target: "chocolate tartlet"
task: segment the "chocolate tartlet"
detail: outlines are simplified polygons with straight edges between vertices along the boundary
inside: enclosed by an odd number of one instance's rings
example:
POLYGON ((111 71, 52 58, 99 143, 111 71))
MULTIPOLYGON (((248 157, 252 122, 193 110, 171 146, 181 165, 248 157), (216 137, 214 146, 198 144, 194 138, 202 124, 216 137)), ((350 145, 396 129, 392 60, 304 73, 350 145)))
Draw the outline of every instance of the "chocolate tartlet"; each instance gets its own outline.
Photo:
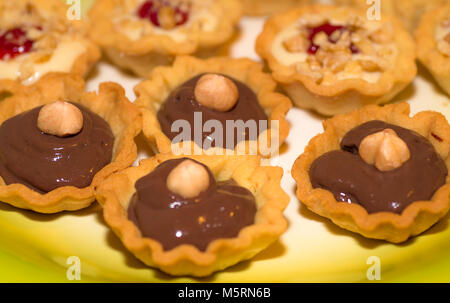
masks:
POLYGON ((74 186, 80 188, 86 187, 90 185, 95 174, 105 166, 111 162, 114 143, 114 136, 108 123, 99 116, 82 105, 75 105, 83 114, 83 126, 80 132, 75 134, 64 137, 48 134, 40 130, 37 126, 39 114, 43 106, 31 110, 13 117, 4 122, 0 127, 0 175, 7 184, 19 183, 41 193, 46 193, 63 186, 74 186))
POLYGON ((166 180, 170 173, 180 164, 187 160, 186 158, 165 161, 153 171, 136 182, 136 192, 133 197, 128 210, 130 220, 134 222, 141 232, 143 236, 156 239, 162 244, 165 250, 169 250, 181 244, 191 244, 203 251, 212 240, 222 238, 234 238, 243 227, 253 224, 256 211, 256 205, 255 198, 249 190, 240 186, 233 180, 229 180, 216 182, 212 174, 205 165, 195 161, 207 171, 209 186, 197 196, 192 198, 187 198, 170 190, 166 184, 166 180))
POLYGON ((349 131, 341 141, 341 150, 331 151, 321 156, 312 163, 309 172, 313 188, 323 188, 332 192, 336 200, 341 202, 361 204, 370 213, 387 211, 396 213, 400 213, 409 205, 415 201, 430 200, 438 188, 445 184, 448 171, 442 158, 438 155, 433 146, 426 138, 410 130, 381 121, 374 120, 363 124, 349 131), (367 163, 361 158, 358 152, 362 140, 367 136, 391 128, 407 145, 410 151, 410 159, 397 168, 389 171, 381 171, 374 166, 367 163))
POLYGON ((106 177, 131 165, 137 157, 137 148, 134 139, 142 128, 142 119, 139 111, 125 96, 123 88, 114 83, 103 83, 99 86, 98 93, 86 91, 82 77, 52 73, 44 76, 33 85, 21 87, 20 92, 7 97, 0 103, 0 201, 7 203, 19 208, 29 209, 42 213, 53 213, 69 210, 78 210, 88 206, 95 201, 95 189, 106 177))
POLYGON ((158 268, 172 275, 189 275, 199 277, 206 276, 254 256, 276 240, 286 229, 287 223, 283 216, 283 211, 287 205, 289 199, 280 186, 283 171, 280 167, 261 166, 261 158, 257 156, 198 156, 186 157, 167 154, 159 154, 151 158, 141 161, 138 167, 132 167, 111 176, 98 187, 96 199, 102 205, 105 221, 119 238, 127 249, 139 259, 149 266, 158 268))
MULTIPOLYGON (((184 83, 176 89, 162 105, 158 112, 157 116, 162 130, 166 136, 175 143, 180 142, 172 140, 180 133, 171 130, 173 122, 179 120, 184 120, 188 121, 191 128, 191 137, 198 146, 219 147, 225 147, 229 149, 234 149, 239 142, 246 140, 257 140, 258 135, 267 128, 263 126, 261 127, 260 121, 267 121, 267 116, 258 102, 256 94, 245 84, 229 77, 218 75, 220 77, 225 77, 229 80, 236 86, 238 94, 238 98, 229 110, 222 111, 203 105, 197 101, 195 91, 200 79, 204 79, 209 76, 204 74, 196 76, 184 83), (206 121, 215 120, 219 121, 222 126, 222 136, 225 142, 218 142, 212 139, 211 135, 218 130, 210 131, 203 131, 201 138, 196 138, 195 133, 195 126, 196 116, 201 113, 203 128, 206 121), (227 132, 226 121, 228 120, 236 121, 241 120, 245 123, 252 121, 256 121, 255 125, 257 130, 257 134, 251 134, 247 127, 244 135, 238 134, 238 130, 235 128, 232 142, 227 142, 227 132)), ((213 91, 213 97, 217 99, 217 94, 213 91)))
POLYGON ((261 65, 248 59, 215 58, 204 60, 191 57, 178 57, 172 67, 160 67, 154 70, 149 78, 135 87, 137 98, 136 103, 142 111, 144 120, 143 132, 150 144, 157 152, 181 154, 213 154, 226 148, 240 154, 257 154, 268 157, 276 153, 289 133, 289 124, 284 117, 291 106, 290 100, 276 91, 276 84, 271 77, 263 72, 261 65))
POLYGON ((368 238, 382 239, 396 243, 405 241, 410 237, 422 233, 447 214, 450 208, 450 179, 448 172, 450 165, 450 126, 443 115, 436 112, 426 111, 409 118, 410 109, 407 103, 381 107, 373 105, 367 106, 348 114, 336 116, 324 122, 325 132, 315 137, 310 141, 303 154, 296 160, 292 169, 292 175, 297 183, 297 198, 312 211, 331 220, 342 228, 359 233, 368 238))

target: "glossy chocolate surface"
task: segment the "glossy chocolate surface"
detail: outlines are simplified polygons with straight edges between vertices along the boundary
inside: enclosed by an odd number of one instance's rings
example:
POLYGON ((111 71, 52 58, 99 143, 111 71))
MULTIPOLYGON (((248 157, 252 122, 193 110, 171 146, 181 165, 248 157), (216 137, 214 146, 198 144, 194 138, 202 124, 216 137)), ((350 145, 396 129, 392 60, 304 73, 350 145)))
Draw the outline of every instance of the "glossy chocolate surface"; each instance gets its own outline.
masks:
POLYGON ((197 197, 190 199, 184 198, 170 191, 166 185, 167 175, 186 158, 165 161, 153 171, 136 182, 136 193, 132 198, 128 210, 128 218, 134 222, 144 236, 158 240, 166 251, 182 244, 191 244, 204 251, 208 244, 215 239, 224 238, 231 238, 237 236, 240 230, 246 226, 253 224, 256 211, 256 204, 255 199, 251 192, 245 188, 240 186, 233 180, 221 182, 216 182, 209 169, 210 181, 209 187, 197 197))
POLYGON ((259 104, 256 94, 245 84, 236 80, 232 79, 238 88, 239 94, 239 98, 236 105, 230 110, 226 112, 217 111, 203 106, 195 100, 194 93, 195 86, 197 82, 202 75, 198 75, 180 86, 174 91, 162 105, 157 115, 162 130, 167 137, 172 140, 179 134, 179 130, 171 132, 172 123, 180 119, 188 121, 191 129, 191 134, 190 138, 199 146, 205 146, 203 142, 208 141, 212 143, 206 147, 224 147, 232 150, 240 141, 247 140, 257 140, 257 135, 266 129, 267 123, 265 127, 260 127, 259 121, 267 121, 268 118, 263 109, 259 104), (198 138, 194 137, 195 128, 194 112, 202 112, 202 120, 200 123, 200 130, 207 120, 218 120, 222 126, 222 134, 223 142, 217 142, 211 139, 211 135, 216 129, 202 132, 202 136, 198 138), (245 122, 252 120, 256 122, 257 133, 252 135, 246 127, 245 134, 238 139, 237 129, 234 129, 234 140, 230 139, 226 140, 226 120, 241 120, 245 122))
POLYGON ((95 174, 111 161, 114 141, 114 136, 108 123, 99 116, 81 105, 75 104, 82 112, 84 121, 82 130, 76 135, 63 138, 41 132, 37 126, 37 120, 41 106, 8 119, 0 127, 0 174, 7 184, 20 183, 41 193, 45 193, 62 186, 72 186, 83 188, 90 185, 95 174))
POLYGON ((445 180, 448 173, 445 163, 435 150, 432 144, 424 137, 410 130, 380 121, 370 121, 359 126, 348 132, 341 141, 341 149, 329 152, 316 159, 311 166, 309 172, 313 188, 323 188, 332 192, 337 201, 361 204, 369 213, 384 212, 401 213, 407 206, 416 201, 430 200, 438 188, 445 184, 445 180), (391 171, 383 172, 363 161, 358 152, 359 143, 368 135, 381 131, 387 128, 393 129, 397 134, 409 147, 411 158, 400 167, 391 171))

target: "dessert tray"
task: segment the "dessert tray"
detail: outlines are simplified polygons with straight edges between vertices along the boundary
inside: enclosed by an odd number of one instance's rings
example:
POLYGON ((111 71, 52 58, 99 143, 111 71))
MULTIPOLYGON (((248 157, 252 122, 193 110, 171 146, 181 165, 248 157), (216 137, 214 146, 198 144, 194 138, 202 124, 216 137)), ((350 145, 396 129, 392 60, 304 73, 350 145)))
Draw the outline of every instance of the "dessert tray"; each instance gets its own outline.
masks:
MULTIPOLYGON (((296 184, 290 173, 293 163, 304 150, 310 139, 323 131, 323 117, 306 110, 292 108, 287 115, 291 130, 278 156, 271 159, 271 165, 283 167, 284 173, 281 185, 290 198, 290 202, 284 213, 288 223, 287 231, 273 244, 249 261, 245 261, 204 278, 194 278, 185 276, 175 277, 144 265, 128 251, 105 223, 100 206, 96 203, 85 209, 75 212, 64 212, 56 214, 41 214, 26 210, 22 210, 0 203, 0 265, 2 269, 1 282, 69 282, 66 273, 71 264, 71 257, 79 258, 81 266, 81 282, 369 282, 368 273, 375 257, 381 264, 381 282, 449 282, 450 262, 450 218, 449 214, 419 237, 414 237, 400 244, 370 239, 340 228, 327 219, 316 215, 299 202, 296 196, 296 184)), ((427 70, 419 65, 417 78, 393 102, 405 101, 410 104, 412 114, 425 110, 440 111, 450 122, 450 100, 437 85, 427 70)), ((254 48, 256 37, 262 30, 265 17, 245 17, 240 21, 239 32, 230 43, 229 53, 224 54, 235 58, 246 57, 260 62, 254 48)), ((106 61, 101 61, 87 79, 87 91, 96 90, 101 82, 110 81, 117 82, 125 88, 127 97, 132 101, 136 99, 133 88, 143 79, 121 71, 106 61)), ((136 140, 140 160, 153 155, 141 134, 136 140)))

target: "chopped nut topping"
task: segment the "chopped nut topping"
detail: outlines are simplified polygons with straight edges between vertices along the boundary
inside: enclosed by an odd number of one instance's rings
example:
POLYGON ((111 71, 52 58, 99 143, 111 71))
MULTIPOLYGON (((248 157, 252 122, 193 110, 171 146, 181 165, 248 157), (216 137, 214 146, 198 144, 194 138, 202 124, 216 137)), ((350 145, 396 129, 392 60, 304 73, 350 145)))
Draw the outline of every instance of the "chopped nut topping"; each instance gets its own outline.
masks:
POLYGON ((314 36, 313 43, 321 47, 325 47, 329 42, 327 34, 323 32, 321 32, 314 36))
POLYGON ((392 61, 395 54, 392 44, 394 40, 394 26, 390 23, 383 24, 374 31, 369 30, 366 25, 364 20, 358 16, 350 20, 346 25, 337 25, 326 20, 322 20, 320 24, 313 26, 307 22, 303 22, 299 35, 284 41, 283 45, 290 52, 306 52, 308 55, 305 62, 300 62, 295 65, 299 72, 323 84, 328 83, 332 83, 337 77, 331 73, 341 73, 348 74, 354 77, 362 76, 362 72, 381 72, 392 67, 392 61))
POLYGON ((158 15, 158 20, 162 28, 168 30, 175 28, 177 23, 175 16, 175 11, 172 7, 166 6, 164 6, 160 8, 158 15))
POLYGON ((283 42, 284 47, 290 52, 304 52, 308 48, 309 42, 306 38, 301 36, 302 35, 297 35, 283 42))
POLYGON ((334 72, 338 72, 344 70, 346 65, 351 59, 351 52, 346 48, 339 50, 335 49, 335 52, 330 52, 322 48, 317 52, 316 56, 318 60, 324 68, 328 69, 334 72))

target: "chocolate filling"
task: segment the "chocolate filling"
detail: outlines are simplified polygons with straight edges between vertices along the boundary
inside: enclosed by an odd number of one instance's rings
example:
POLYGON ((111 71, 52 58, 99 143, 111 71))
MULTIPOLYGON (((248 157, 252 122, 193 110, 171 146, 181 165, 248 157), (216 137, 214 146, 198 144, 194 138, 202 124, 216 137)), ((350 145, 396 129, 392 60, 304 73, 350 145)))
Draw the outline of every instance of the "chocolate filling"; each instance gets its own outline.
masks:
MULTIPOLYGON (((236 84, 239 94, 239 98, 235 106, 230 110, 226 112, 217 111, 203 106, 195 100, 194 93, 195 87, 197 82, 202 75, 198 75, 183 84, 174 91, 162 105, 157 114, 157 117, 163 132, 168 138, 172 140, 178 135, 180 130, 176 129, 173 133, 171 129, 173 122, 179 120, 187 120, 190 126, 190 139, 195 142, 198 146, 207 148, 212 147, 222 147, 230 149, 234 149, 239 142, 245 140, 257 140, 257 136, 262 132, 267 129, 267 125, 260 126, 258 121, 267 121, 268 118, 263 109, 259 104, 256 94, 246 85, 239 81, 229 78, 236 84), (226 120, 236 121, 241 120, 244 122, 251 121, 255 121, 257 132, 252 134, 247 127, 245 129, 245 135, 238 137, 237 129, 234 127, 234 138, 227 140, 226 133, 226 120), (217 142, 210 137, 217 130, 203 131, 203 125, 209 120, 218 120, 222 126, 222 134, 218 133, 223 138, 222 142, 217 142), (202 112, 201 130, 199 130, 194 127, 194 112, 202 112), (202 136, 197 139, 194 135, 195 131, 202 131, 202 136), (210 145, 203 145, 207 140, 210 145)), ((183 142, 182 140, 173 143, 183 142)))
POLYGON ((72 186, 83 188, 90 185, 95 174, 111 161, 114 137, 109 124, 99 116, 81 105, 74 104, 82 111, 84 121, 82 130, 78 134, 63 138, 43 133, 37 128, 37 120, 41 106, 8 119, 0 127, 0 173, 6 184, 20 183, 42 194, 63 186, 72 186))
POLYGON ((313 187, 326 189, 332 192, 337 201, 349 203, 356 203, 362 205, 369 213, 384 212, 401 213, 407 206, 416 201, 430 200, 435 192, 444 184, 448 173, 445 163, 435 150, 432 144, 424 137, 411 130, 380 121, 370 121, 359 126, 348 132, 341 141, 341 150, 337 150, 326 153, 314 161, 310 167, 309 174, 313 187), (383 172, 363 161, 358 152, 359 143, 368 135, 381 131, 387 128, 393 129, 402 140, 407 144, 411 154, 410 159, 400 167, 391 171, 383 172))
POLYGON ((166 161, 158 166, 155 170, 138 180, 135 185, 136 191, 130 202, 128 213, 129 219, 134 222, 144 236, 158 240, 166 251, 182 244, 191 244, 204 251, 208 244, 215 239, 224 238, 231 238, 237 236, 240 230, 246 226, 253 224, 256 211, 256 204, 255 199, 251 192, 245 188, 240 186, 233 180, 216 182, 208 168, 210 183, 208 189, 193 199, 186 199, 170 191, 166 185, 166 178, 172 170, 186 158, 166 161))

